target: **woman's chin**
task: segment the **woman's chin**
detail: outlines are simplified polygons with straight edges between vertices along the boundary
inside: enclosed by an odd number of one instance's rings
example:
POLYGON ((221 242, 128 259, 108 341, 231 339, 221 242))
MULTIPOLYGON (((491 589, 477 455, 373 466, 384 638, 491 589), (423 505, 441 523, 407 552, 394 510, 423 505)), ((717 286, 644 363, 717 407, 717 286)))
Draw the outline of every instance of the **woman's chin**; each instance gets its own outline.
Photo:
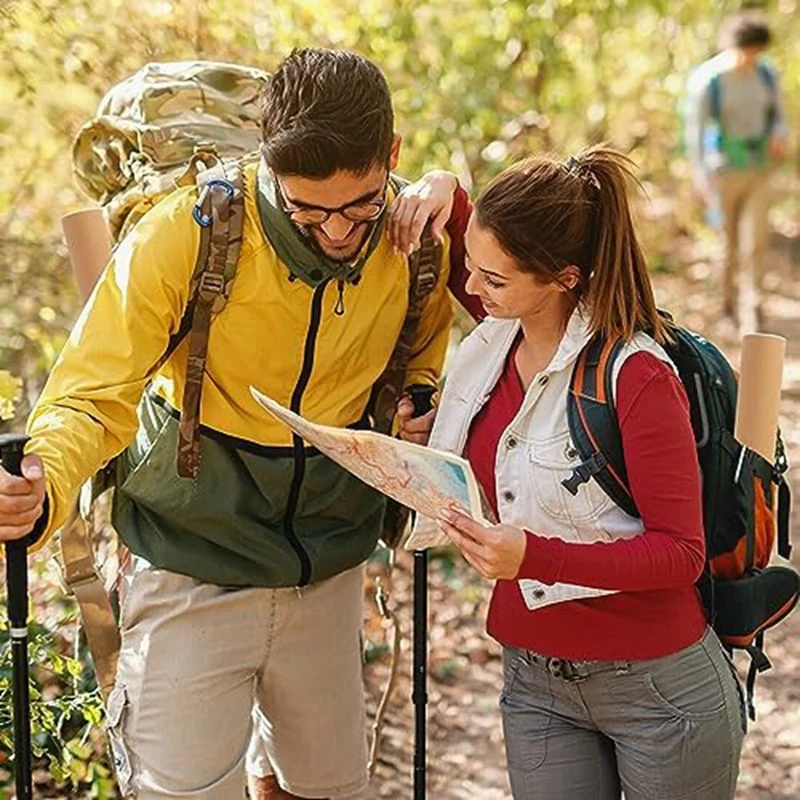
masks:
POLYGON ((488 316, 500 319, 508 318, 510 316, 505 313, 503 308, 497 304, 493 303, 489 303, 485 301, 481 301, 484 310, 488 316))

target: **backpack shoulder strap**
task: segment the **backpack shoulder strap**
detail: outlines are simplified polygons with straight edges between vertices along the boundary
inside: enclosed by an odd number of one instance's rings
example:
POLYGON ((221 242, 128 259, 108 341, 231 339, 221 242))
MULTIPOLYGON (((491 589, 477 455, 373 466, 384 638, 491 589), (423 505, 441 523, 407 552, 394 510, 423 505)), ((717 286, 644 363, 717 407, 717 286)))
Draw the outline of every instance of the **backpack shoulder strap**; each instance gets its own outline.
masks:
POLYGON ((427 299, 438 281, 441 269, 441 247, 434 239, 430 229, 430 225, 426 225, 422 235, 420 247, 409 257, 409 291, 408 308, 402 328, 390 360, 374 387, 371 404, 376 429, 387 433, 391 428, 396 404, 405 388, 405 378, 420 321, 427 299))
POLYGON ((757 65, 757 69, 762 80, 766 87, 772 92, 774 92, 776 88, 776 79, 773 71, 765 62, 759 62, 757 65))
POLYGON ((221 312, 229 298, 241 247, 244 216, 244 189, 241 169, 238 164, 218 162, 216 166, 199 174, 197 180, 200 191, 193 215, 201 230, 197 259, 190 286, 190 299, 178 330, 171 340, 167 353, 167 358, 187 332, 189 339, 188 366, 179 429, 177 467, 180 477, 196 477, 199 469, 200 449, 198 435, 202 386, 207 355, 210 327, 212 316, 221 312))
POLYGON ((762 81, 770 93, 770 104, 767 113, 767 123, 766 127, 767 133, 771 133, 777 119, 776 77, 772 69, 766 63, 760 62, 757 65, 758 72, 762 81))
POLYGON ((721 120, 721 102, 720 79, 719 74, 715 74, 710 79, 708 87, 710 106, 710 113, 712 118, 719 124, 721 120))
POLYGON ((561 484, 575 496, 581 485, 594 478, 609 497, 630 516, 640 516, 630 492, 613 394, 613 367, 624 343, 621 339, 607 340, 598 333, 581 352, 574 366, 567 401, 567 414, 571 438, 581 457, 581 462, 561 484))

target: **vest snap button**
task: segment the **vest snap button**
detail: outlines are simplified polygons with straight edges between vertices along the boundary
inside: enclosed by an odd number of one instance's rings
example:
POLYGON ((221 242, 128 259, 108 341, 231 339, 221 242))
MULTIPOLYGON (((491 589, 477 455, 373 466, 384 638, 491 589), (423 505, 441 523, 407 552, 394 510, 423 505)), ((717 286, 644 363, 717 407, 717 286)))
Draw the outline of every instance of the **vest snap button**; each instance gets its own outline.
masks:
POLYGON ((542 599, 545 595, 545 591, 542 589, 535 589, 532 594, 535 599, 542 599))
POLYGON ((508 502, 513 502, 515 498, 515 496, 513 492, 508 490, 503 493, 503 498, 508 502))
POLYGON ((509 437, 507 440, 506 445, 508 449, 513 449, 518 443, 517 439, 513 437, 509 437))
POLYGON ((539 378, 538 383, 543 386, 547 384, 549 380, 549 376, 547 375, 543 375, 539 378))

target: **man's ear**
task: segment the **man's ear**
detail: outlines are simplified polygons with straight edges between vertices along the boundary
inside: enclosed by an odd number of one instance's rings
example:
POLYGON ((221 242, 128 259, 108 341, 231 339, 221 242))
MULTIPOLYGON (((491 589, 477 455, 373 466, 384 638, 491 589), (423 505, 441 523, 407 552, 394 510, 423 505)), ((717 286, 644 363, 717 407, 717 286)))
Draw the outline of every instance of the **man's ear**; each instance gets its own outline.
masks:
POLYGON ((390 171, 395 171, 398 164, 402 142, 402 136, 396 132, 393 137, 389 158, 389 167, 390 171))

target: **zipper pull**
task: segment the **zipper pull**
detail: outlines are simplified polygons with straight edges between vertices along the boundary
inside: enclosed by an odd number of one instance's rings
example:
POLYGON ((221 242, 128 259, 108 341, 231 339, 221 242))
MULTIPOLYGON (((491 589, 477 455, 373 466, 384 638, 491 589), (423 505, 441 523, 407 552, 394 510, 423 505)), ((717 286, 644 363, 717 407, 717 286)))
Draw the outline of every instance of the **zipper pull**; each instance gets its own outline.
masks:
POLYGON ((345 312, 344 301, 344 280, 340 278, 337 282, 338 288, 338 297, 336 305, 334 309, 334 314, 337 316, 343 316, 345 312))

